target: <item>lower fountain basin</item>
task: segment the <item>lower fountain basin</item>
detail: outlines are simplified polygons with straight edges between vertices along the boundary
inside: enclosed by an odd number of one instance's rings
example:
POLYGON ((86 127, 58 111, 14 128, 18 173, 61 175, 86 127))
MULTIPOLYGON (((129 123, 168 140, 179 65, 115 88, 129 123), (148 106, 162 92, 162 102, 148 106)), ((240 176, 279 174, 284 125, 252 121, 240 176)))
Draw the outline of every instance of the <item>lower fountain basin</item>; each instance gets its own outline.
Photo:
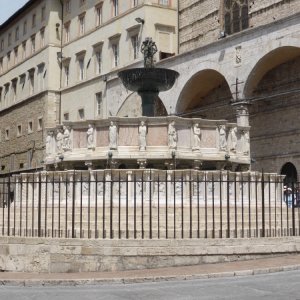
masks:
POLYGON ((119 78, 121 79, 124 85, 128 90, 138 92, 157 92, 166 91, 171 89, 179 75, 179 73, 173 70, 161 68, 133 68, 131 69, 124 70, 118 73, 119 78))

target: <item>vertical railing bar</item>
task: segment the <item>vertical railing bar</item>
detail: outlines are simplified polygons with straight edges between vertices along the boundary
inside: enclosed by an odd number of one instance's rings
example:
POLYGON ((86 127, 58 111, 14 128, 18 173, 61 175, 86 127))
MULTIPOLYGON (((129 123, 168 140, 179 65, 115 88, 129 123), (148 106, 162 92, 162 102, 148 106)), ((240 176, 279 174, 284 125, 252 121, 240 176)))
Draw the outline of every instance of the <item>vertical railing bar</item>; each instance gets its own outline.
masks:
POLYGON ((296 235, 295 230, 295 183, 296 182, 292 181, 292 235, 294 236, 296 235))
POLYGON ((1 181, 2 199, 2 236, 6 235, 5 234, 5 207, 6 203, 5 196, 5 186, 6 184, 5 179, 4 177, 1 181))
POLYGON ((207 196, 207 174, 205 171, 205 238, 208 238, 208 213, 207 208, 208 210, 207 203, 207 199, 208 201, 207 196))
POLYGON ((212 238, 215 238, 215 187, 214 172, 212 174, 212 217, 213 227, 212 234, 212 238))
POLYGON ((118 182, 119 188, 118 186, 119 191, 118 200, 118 236, 120 240, 121 238, 121 179, 120 172, 119 170, 118 182))
POLYGON ((272 229, 272 225, 271 222, 272 224, 271 208, 271 180, 270 175, 269 173, 268 180, 268 194, 269 194, 268 196, 269 200, 268 198, 269 202, 268 200, 269 208, 269 232, 268 236, 271 236, 272 229))
POLYGON ((181 237, 183 240, 184 236, 184 183, 185 183, 183 179, 183 174, 181 171, 181 237))
POLYGON ((264 188, 265 184, 264 177, 264 173, 262 170, 262 182, 261 180, 262 188, 262 237, 265 237, 265 197, 264 188))
POLYGON ((10 175, 11 177, 10 173, 8 176, 7 189, 8 189, 7 192, 7 205, 8 211, 7 209, 8 214, 7 223, 7 236, 10 236, 10 210, 11 206, 10 191, 11 187, 10 186, 10 175))
POLYGON ((282 188, 283 186, 283 182, 281 182, 280 185, 280 219, 281 233, 280 231, 281 235, 282 237, 283 235, 283 206, 284 196, 283 192, 284 192, 282 188))
POLYGON ((81 170, 80 181, 80 238, 83 238, 83 227, 82 229, 83 225, 82 223, 83 221, 83 215, 82 211, 83 207, 83 175, 82 177, 83 173, 81 170))
POLYGON ((102 199, 103 197, 102 207, 103 211, 102 212, 102 238, 104 239, 106 238, 106 234, 105 219, 105 202, 106 186, 106 175, 104 170, 103 175, 102 181, 103 183, 103 195, 102 199))
POLYGON ((17 235, 16 234, 16 196, 17 198, 16 193, 16 176, 14 176, 14 181, 13 179, 14 183, 13 192, 14 211, 14 221, 13 236, 17 235))
POLYGON ((174 213, 174 219, 173 223, 174 229, 174 239, 176 239, 176 175, 174 170, 173 175, 173 197, 174 213))
POLYGON ((126 179, 126 239, 129 239, 129 220, 128 222, 129 215, 128 217, 129 211, 129 184, 128 180, 129 174, 127 174, 126 179))
POLYGON ((275 208, 274 206, 275 218, 275 237, 277 237, 277 193, 278 179, 276 175, 276 178, 274 180, 274 204, 275 208))
POLYGON ((61 226, 60 228, 61 222, 61 174, 59 174, 59 179, 58 184, 59 188, 58 189, 59 193, 58 200, 58 236, 60 239, 61 235, 61 226))
POLYGON ((95 182, 95 218, 94 216, 95 220, 95 235, 94 233, 95 239, 98 239, 99 238, 98 229, 98 173, 96 170, 96 174, 94 182, 95 182))
POLYGON ((114 183, 113 179, 113 175, 112 170, 111 168, 110 173, 111 173, 110 178, 110 239, 113 239, 113 181, 114 183))
POLYGON ((157 187, 158 185, 158 192, 157 190, 158 194, 158 230, 157 228, 158 232, 158 239, 160 239, 160 173, 158 173, 158 182, 157 187))
POLYGON ((248 216, 249 232, 248 237, 249 237, 253 236, 251 234, 251 185, 252 187, 251 176, 249 172, 248 177, 248 216))
POLYGON ((76 237, 75 230, 75 200, 76 194, 75 196, 76 190, 76 185, 75 187, 76 180, 75 175, 76 177, 75 173, 75 169, 73 172, 72 190, 72 238, 74 238, 76 237))
POLYGON ((199 191, 200 193, 199 188, 199 171, 197 171, 197 238, 200 238, 200 198, 199 191))
POLYGON ((141 219, 142 223, 142 239, 144 239, 144 173, 142 170, 141 185, 141 210, 142 210, 141 214, 142 220, 141 219))
POLYGON ((255 174, 255 193, 256 197, 255 195, 256 202, 255 204, 256 208, 255 206, 256 212, 256 221, 255 219, 256 225, 256 236, 258 239, 258 234, 259 230, 258 225, 258 183, 257 174, 255 174))
POLYGON ((52 218, 51 220, 52 224, 51 224, 52 226, 51 231, 52 231, 51 234, 53 239, 54 235, 54 185, 55 187, 54 178, 54 173, 52 173, 52 218))
POLYGON ((150 168, 150 174, 149 191, 149 211, 150 209, 149 216, 149 220, 150 232, 149 236, 151 240, 152 238, 152 172, 150 168))
POLYGON ((234 205, 235 221, 235 238, 237 238, 238 231, 237 220, 237 183, 236 174, 235 172, 234 187, 234 205))
POLYGON ((39 171, 38 181, 39 179, 38 184, 38 237, 41 237, 41 199, 42 195, 41 191, 42 185, 41 179, 42 181, 41 174, 39 171))
POLYGON ((89 170, 88 183, 88 239, 92 238, 91 237, 91 170, 89 170))
POLYGON ((229 171, 227 171, 227 182, 226 180, 227 186, 227 232, 226 237, 229 238, 230 238, 230 189, 229 191, 230 187, 230 184, 229 179, 230 179, 229 175, 229 171))
POLYGON ((165 191, 166 213, 165 219, 166 223, 166 239, 168 239, 168 179, 167 175, 168 177, 167 173, 169 172, 166 172, 165 181, 165 191))
POLYGON ((44 224, 45 228, 45 235, 43 236, 48 237, 47 231, 48 229, 47 230, 48 222, 48 173, 46 173, 45 180, 45 226, 44 224))
POLYGON ((222 172, 220 171, 219 183, 220 195, 220 232, 219 237, 222 238, 223 236, 223 212, 222 197, 223 199, 222 194, 223 180, 222 176, 222 172))
POLYGON ((242 186, 241 190, 242 210, 242 238, 246 237, 244 235, 244 181, 243 174, 242 172, 240 173, 241 179, 241 186, 242 186))
POLYGON ((189 211, 190 215, 190 240, 192 237, 192 175, 190 170, 189 185, 189 194, 190 202, 189 200, 190 204, 189 202, 190 206, 190 213, 189 211))
POLYGON ((32 174, 32 218, 31 235, 33 238, 34 234, 34 219, 35 215, 34 211, 35 201, 34 192, 35 194, 35 181, 34 174, 32 174))
POLYGON ((20 226, 19 232, 20 230, 20 236, 22 236, 22 225, 23 209, 23 179, 22 175, 19 176, 20 182, 20 221, 19 228, 20 226))
POLYGON ((136 172, 134 172, 134 239, 138 238, 137 237, 137 228, 136 224, 137 226, 136 222, 137 224, 136 208, 136 197, 137 193, 136 192, 136 182, 137 184, 136 177, 136 172))
POLYGON ((68 234, 68 173, 65 173, 65 238, 69 237, 68 234))

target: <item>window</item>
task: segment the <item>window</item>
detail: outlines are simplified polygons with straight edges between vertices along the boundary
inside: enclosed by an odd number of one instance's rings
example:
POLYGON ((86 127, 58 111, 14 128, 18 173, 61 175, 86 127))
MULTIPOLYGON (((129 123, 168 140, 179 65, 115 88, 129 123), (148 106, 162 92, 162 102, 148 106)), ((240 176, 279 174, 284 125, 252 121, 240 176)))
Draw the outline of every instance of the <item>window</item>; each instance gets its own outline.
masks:
POLYGON ((27 21, 24 21, 23 26, 23 35, 26 35, 27 33, 27 21))
POLYGON ((46 9, 44 5, 41 9, 41 20, 44 21, 45 21, 46 13, 46 9))
POLYGON ((101 74, 102 66, 102 49, 98 49, 95 51, 96 65, 96 74, 101 74))
POLYGON ((42 49, 45 45, 45 29, 44 28, 40 30, 40 46, 42 49))
POLYGON ((79 77, 80 82, 81 81, 85 79, 84 61, 84 57, 79 57, 78 60, 79 77))
POLYGON ((113 60, 113 67, 117 67, 119 64, 119 43, 114 43, 116 44, 112 44, 113 60))
POLYGON ((12 45, 11 44, 11 33, 9 33, 8 36, 8 46, 12 45))
POLYGON ((1 58, 0 61, 0 74, 4 73, 3 72, 3 58, 1 58))
POLYGON ((134 7, 138 5, 138 0, 132 0, 132 7, 134 7))
POLYGON ((42 63, 38 65, 37 70, 37 90, 40 91, 44 90, 44 73, 45 65, 46 64, 42 63))
POLYGON ((69 14, 71 10, 71 6, 70 2, 72 2, 70 0, 66 0, 65 3, 65 13, 68 14, 69 14))
POLYGON ((65 24, 64 25, 64 34, 65 32, 64 39, 65 43, 68 43, 70 40, 70 22, 69 22, 65 24))
POLYGON ((131 40, 133 52, 133 59, 137 59, 138 58, 139 48, 138 35, 135 35, 131 37, 131 40))
POLYGON ((99 118, 101 116, 102 112, 102 93, 100 92, 98 93, 96 93, 96 114, 99 118))
POLYGON ((21 89, 23 90, 25 85, 26 76, 27 75, 23 74, 19 76, 20 78, 19 82, 20 84, 21 89))
POLYGON ((2 93, 3 89, 4 88, 0 87, 0 101, 2 107, 2 93))
POLYGON ((63 117, 64 115, 64 120, 67 121, 69 120, 69 113, 68 112, 64 113, 63 117))
POLYGON ((1 43, 0 50, 3 51, 4 49, 4 40, 2 38, 1 43))
POLYGON ((22 58, 23 60, 26 59, 26 42, 25 40, 22 44, 22 58))
POLYGON ((79 34, 80 36, 84 35, 85 31, 85 15, 81 15, 80 17, 79 15, 79 34))
POLYGON ((9 83, 7 83, 6 85, 5 83, 4 98, 4 105, 7 105, 7 101, 9 92, 9 83))
POLYGON ((246 0, 224 0, 224 19, 225 33, 228 34, 232 34, 243 30, 248 28, 249 24, 248 7, 248 1, 246 0))
POLYGON ((14 64, 17 64, 18 62, 18 48, 17 46, 14 50, 14 64))
POLYGON ((64 68, 64 78, 65 76, 64 83, 65 87, 67 87, 69 84, 69 65, 65 65, 64 68))
POLYGON ((83 108, 82 108, 78 110, 78 114, 79 120, 84 120, 85 118, 85 113, 83 108))
POLYGON ((112 0, 113 6, 113 16, 117 16, 118 14, 118 8, 119 10, 118 4, 118 0, 112 0))
POLYGON ((22 134, 22 125, 18 125, 17 128, 17 137, 20 137, 22 134))
POLYGON ((31 54, 34 54, 36 50, 35 45, 35 36, 34 34, 31 38, 31 54))
POLYGON ((11 52, 8 52, 7 55, 7 69, 11 68, 10 67, 10 64, 11 52))
POLYGON ((32 17, 32 27, 35 27, 36 25, 36 14, 33 14, 32 17))
POLYGON ((38 131, 39 131, 43 129, 43 119, 44 118, 40 117, 38 119, 38 131))
POLYGON ((28 122, 28 133, 32 133, 33 131, 33 121, 31 120, 29 121, 28 122))
POLYGON ((102 23, 102 5, 102 4, 95 7, 96 19, 96 27, 100 26, 102 23))
POLYGON ((169 4, 169 0, 159 0, 159 4, 162 5, 168 6, 169 4))
POLYGON ((19 40, 19 26, 17 26, 15 30, 15 41, 19 40))
POLYGON ((6 128, 5 133, 5 139, 8 140, 9 140, 9 130, 10 132, 9 128, 6 128))
POLYGON ((16 102, 17 96, 17 81, 16 79, 12 81, 12 101, 15 102, 16 102))
POLYGON ((29 94, 32 95, 33 95, 34 91, 34 70, 35 69, 29 71, 29 94))

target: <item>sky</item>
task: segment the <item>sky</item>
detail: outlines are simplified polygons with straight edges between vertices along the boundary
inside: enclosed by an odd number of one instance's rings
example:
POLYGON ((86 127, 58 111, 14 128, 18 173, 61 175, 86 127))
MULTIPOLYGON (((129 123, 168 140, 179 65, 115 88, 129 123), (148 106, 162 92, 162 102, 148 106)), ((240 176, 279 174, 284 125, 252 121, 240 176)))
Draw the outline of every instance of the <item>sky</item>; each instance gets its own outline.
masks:
POLYGON ((10 16, 25 4, 28 0, 0 0, 0 8, 1 6, 0 13, 0 24, 1 24, 7 20, 10 16))

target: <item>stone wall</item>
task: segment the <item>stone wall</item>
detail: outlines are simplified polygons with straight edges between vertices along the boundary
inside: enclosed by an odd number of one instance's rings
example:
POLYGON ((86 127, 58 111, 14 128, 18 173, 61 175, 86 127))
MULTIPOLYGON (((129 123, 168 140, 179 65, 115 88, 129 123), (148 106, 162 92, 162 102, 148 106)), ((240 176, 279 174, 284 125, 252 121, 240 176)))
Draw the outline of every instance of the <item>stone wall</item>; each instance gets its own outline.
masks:
MULTIPOLYGON (((179 52, 182 53, 213 42, 218 40, 221 31, 224 31, 223 6, 224 0, 179 0, 179 52)), ((258 27, 258 26, 274 22, 277 20, 288 17, 300 11, 300 2, 296 0, 262 0, 258 1, 248 1, 249 9, 249 27, 258 27)))
POLYGON ((121 240, 117 242, 108 240, 60 239, 20 238, 0 238, 0 270, 10 272, 60 273, 65 272, 95 272, 129 270, 194 265, 209 263, 225 262, 258 258, 266 256, 299 253, 300 249, 300 238, 251 239, 236 239, 194 240, 190 239, 176 240, 121 240))

